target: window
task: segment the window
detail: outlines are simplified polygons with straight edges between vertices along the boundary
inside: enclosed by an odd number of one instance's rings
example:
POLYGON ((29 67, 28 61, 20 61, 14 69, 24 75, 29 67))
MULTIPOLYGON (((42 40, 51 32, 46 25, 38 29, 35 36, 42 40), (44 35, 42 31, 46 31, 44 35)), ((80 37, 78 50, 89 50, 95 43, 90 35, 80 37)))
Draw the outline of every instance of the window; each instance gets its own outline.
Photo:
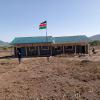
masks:
POLYGON ((41 49, 44 50, 49 50, 49 47, 47 46, 42 46, 41 49))
POLYGON ((65 50, 66 49, 70 50, 73 49, 73 46, 65 46, 65 50))
POLYGON ((36 50, 36 47, 30 47, 29 50, 31 52, 36 50))
POLYGON ((58 51, 63 49, 59 46, 53 48, 58 51))

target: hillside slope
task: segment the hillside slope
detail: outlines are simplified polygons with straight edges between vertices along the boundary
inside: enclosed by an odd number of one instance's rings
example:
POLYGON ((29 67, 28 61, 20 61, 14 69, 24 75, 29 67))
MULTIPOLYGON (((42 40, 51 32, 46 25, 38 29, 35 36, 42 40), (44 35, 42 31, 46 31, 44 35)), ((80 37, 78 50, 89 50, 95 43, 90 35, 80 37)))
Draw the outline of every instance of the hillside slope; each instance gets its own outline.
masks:
POLYGON ((95 35, 90 37, 89 36, 90 40, 100 40, 100 34, 95 35))
POLYGON ((1 41, 0 39, 0 46, 9 46, 9 43, 7 42, 1 41))

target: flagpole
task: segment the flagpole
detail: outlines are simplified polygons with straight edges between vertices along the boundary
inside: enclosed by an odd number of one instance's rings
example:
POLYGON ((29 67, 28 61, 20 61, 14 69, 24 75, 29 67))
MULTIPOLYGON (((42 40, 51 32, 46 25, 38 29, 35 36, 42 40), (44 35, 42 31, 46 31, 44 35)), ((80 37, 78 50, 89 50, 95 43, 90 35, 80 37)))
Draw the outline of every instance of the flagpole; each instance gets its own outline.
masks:
MULTIPOLYGON (((48 38, 47 35, 48 37, 47 30, 47 25, 46 26, 46 41, 48 44, 48 38)), ((46 23, 47 24, 47 20, 46 23)))
MULTIPOLYGON (((46 42, 48 45, 48 38, 47 29, 47 25, 46 26, 46 42)), ((49 57, 47 55, 47 60, 49 63, 49 57)), ((47 24, 47 20, 46 23, 47 24)))
MULTIPOLYGON (((43 21, 45 22, 40 23, 39 29, 46 29, 46 35, 45 40, 46 38, 45 42, 46 40, 46 46, 48 46, 48 39, 47 26, 47 21, 43 21)), ((47 61, 49 61, 49 57, 47 55, 47 61)))

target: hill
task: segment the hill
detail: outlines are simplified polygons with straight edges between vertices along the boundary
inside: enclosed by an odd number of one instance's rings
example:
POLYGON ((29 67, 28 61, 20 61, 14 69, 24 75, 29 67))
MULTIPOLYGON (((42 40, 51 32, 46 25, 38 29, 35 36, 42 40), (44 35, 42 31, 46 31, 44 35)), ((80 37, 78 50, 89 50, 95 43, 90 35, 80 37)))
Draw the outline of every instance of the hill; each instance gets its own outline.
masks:
POLYGON ((1 41, 0 39, 0 47, 5 46, 9 46, 11 45, 7 42, 1 41))
POLYGON ((100 42, 100 34, 96 34, 98 35, 94 35, 90 37, 89 36, 90 40, 94 41, 95 40, 99 40, 100 42))

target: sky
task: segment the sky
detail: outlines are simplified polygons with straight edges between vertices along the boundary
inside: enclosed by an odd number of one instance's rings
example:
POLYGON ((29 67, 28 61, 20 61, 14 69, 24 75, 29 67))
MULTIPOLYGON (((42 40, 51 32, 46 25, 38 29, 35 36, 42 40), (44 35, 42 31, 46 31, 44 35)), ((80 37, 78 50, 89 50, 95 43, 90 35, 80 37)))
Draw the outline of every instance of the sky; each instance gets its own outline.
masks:
POLYGON ((39 24, 44 21, 46 20, 47 22, 47 32, 49 36, 65 36, 82 35, 91 36, 96 34, 100 34, 100 0, 0 0, 0 40, 7 41, 5 42, 10 42, 16 37, 22 37, 41 36, 45 36, 46 34, 46 30, 39 30, 39 24))

